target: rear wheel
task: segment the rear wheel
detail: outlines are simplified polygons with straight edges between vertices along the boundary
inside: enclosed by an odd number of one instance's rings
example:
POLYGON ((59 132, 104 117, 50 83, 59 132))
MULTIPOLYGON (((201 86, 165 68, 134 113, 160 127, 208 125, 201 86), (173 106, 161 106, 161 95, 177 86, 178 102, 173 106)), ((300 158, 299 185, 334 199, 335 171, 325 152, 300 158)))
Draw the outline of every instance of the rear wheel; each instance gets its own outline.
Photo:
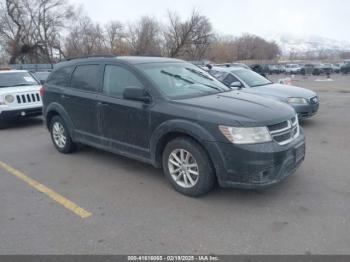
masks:
POLYGON ((166 176, 176 190, 184 195, 193 196, 198 196, 209 192, 215 186, 215 175, 209 157, 202 147, 195 141, 189 138, 177 138, 167 144, 163 154, 163 169, 166 176))
POLYGON ((52 140, 57 150, 62 153, 66 154, 70 153, 74 151, 76 147, 75 143, 73 142, 67 129, 66 125, 63 120, 60 116, 54 116, 51 121, 50 126, 50 131, 52 140))

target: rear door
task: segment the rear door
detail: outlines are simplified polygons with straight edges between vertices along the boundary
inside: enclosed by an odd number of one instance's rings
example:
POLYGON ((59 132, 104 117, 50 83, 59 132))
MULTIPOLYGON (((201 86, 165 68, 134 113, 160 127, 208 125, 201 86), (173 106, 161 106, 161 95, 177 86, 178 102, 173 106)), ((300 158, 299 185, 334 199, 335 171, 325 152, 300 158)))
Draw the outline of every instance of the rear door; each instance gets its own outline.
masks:
POLYGON ((99 64, 83 64, 75 67, 71 77, 70 86, 69 88, 63 88, 61 95, 61 102, 73 123, 76 134, 84 139, 84 140, 88 138, 94 142, 98 142, 99 130, 98 128, 97 95, 101 89, 102 75, 102 70, 103 66, 99 64))
POLYGON ((113 64, 106 64, 104 70, 103 93, 99 97, 99 109, 101 116, 101 123, 100 121, 101 132, 105 145, 121 152, 127 153, 144 158, 149 158, 149 142, 150 136, 149 132, 150 114, 150 106, 141 101, 132 101, 123 99, 123 92, 126 87, 140 87, 144 88, 144 85, 137 75, 131 68, 127 68, 123 65, 113 64))

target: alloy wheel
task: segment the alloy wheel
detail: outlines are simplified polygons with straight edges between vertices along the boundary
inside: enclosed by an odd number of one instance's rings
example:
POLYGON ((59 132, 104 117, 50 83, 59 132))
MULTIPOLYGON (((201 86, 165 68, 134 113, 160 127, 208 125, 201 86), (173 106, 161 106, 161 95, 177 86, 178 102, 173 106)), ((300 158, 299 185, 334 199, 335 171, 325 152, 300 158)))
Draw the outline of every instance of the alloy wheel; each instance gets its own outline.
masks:
POLYGON ((197 184, 199 177, 199 168, 196 160, 193 155, 189 152, 183 149, 176 149, 169 155, 168 162, 168 166, 170 174, 173 180, 180 186, 184 188, 193 188, 197 184))

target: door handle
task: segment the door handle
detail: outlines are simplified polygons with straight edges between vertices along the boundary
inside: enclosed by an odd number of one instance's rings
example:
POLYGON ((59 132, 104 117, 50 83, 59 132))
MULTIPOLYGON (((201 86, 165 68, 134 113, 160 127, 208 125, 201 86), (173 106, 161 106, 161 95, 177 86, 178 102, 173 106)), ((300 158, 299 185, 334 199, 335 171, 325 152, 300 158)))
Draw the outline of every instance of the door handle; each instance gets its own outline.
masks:
POLYGON ((97 105, 101 107, 108 107, 108 103, 102 102, 98 102, 97 105))
POLYGON ((62 99, 70 99, 70 97, 63 94, 61 96, 62 99))

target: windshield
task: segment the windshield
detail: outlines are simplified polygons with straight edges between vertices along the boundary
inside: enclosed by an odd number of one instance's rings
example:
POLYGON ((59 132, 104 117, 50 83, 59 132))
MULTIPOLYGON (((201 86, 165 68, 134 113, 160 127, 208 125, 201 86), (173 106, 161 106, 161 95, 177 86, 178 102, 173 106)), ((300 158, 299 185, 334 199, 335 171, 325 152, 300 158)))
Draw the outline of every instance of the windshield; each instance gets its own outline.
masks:
POLYGON ((27 86, 38 85, 38 83, 29 73, 25 72, 12 72, 7 73, 0 73, 0 88, 10 87, 19 86, 27 86))
POLYGON ((255 87, 267 85, 272 83, 271 81, 265 78, 259 74, 254 72, 255 71, 247 70, 236 70, 232 72, 239 78, 244 81, 247 85, 251 87, 255 87))
POLYGON ((140 69, 157 85, 160 91, 168 97, 174 99, 200 96, 218 93, 232 90, 230 89, 212 77, 207 73, 201 69, 189 63, 155 63, 153 64, 143 64, 136 66, 140 69))

